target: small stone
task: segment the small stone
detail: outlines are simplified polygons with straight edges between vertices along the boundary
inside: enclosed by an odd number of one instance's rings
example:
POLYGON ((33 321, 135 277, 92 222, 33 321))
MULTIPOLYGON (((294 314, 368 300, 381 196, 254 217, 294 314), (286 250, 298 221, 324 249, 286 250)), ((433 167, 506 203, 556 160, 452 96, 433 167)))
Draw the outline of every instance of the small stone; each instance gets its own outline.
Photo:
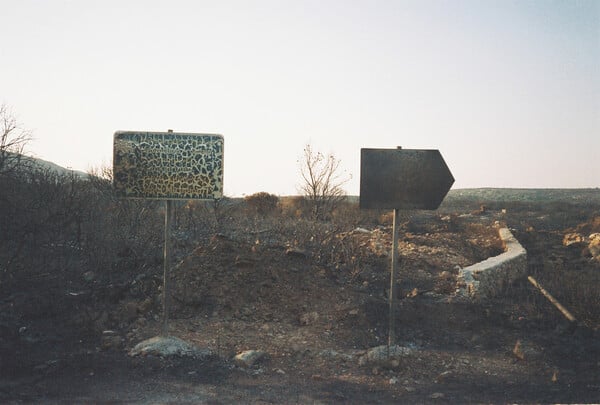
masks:
POLYGON ((394 385, 398 383, 399 381, 397 377, 393 377, 389 379, 389 383, 390 385, 394 385))
POLYGON ((306 258, 308 255, 306 251, 302 249, 298 248, 288 248, 285 253, 287 255, 293 257, 302 258, 306 258))
POLYGON ((519 340, 518 339, 513 349, 513 353, 517 359, 522 360, 532 360, 540 357, 542 353, 530 343, 519 340))
POLYGON ((254 267, 255 263, 253 259, 244 257, 237 256, 235 259, 235 266, 239 268, 245 269, 254 267))
POLYGON ((239 366, 246 367, 250 367, 252 366, 262 359, 263 359, 266 354, 264 351, 256 350, 247 350, 237 354, 234 358, 234 362, 239 366))
POLYGON ((448 271, 443 271, 439 274, 438 278, 441 280, 450 280, 453 278, 452 274, 448 271))
POLYGON ((300 316, 300 324, 305 326, 313 324, 317 322, 319 318, 319 314, 318 313, 313 311, 314 312, 311 312, 305 313, 300 316))
POLYGON ((583 243, 585 239, 584 236, 578 233, 568 233, 564 235, 563 241, 563 245, 567 247, 570 246, 583 243))
POLYGON ((436 383, 439 383, 443 381, 448 377, 451 375, 451 371, 445 371, 438 375, 438 376, 436 379, 436 383))
POLYGON ((200 359, 206 358, 212 356, 212 352, 207 349, 200 349, 178 338, 170 336, 158 336, 146 340, 137 344, 129 353, 130 356, 148 356, 146 355, 165 357, 177 356, 181 357, 185 356, 200 359))
POLYGON ((367 229, 360 227, 358 227, 354 229, 353 233, 367 234, 371 234, 371 231, 367 229))
POLYGON ((429 398, 434 399, 440 399, 445 397, 446 396, 442 393, 437 392, 430 395, 429 398))
POLYGON ((395 345, 391 346, 383 345, 369 349, 365 355, 359 358, 359 366, 370 366, 391 368, 395 368, 399 366, 403 358, 412 354, 415 350, 406 347, 395 345))
POLYGON ((594 233, 589 235, 589 242, 588 249, 590 253, 591 256, 597 260, 600 260, 600 233, 594 233))
POLYGON ((101 343, 101 347, 103 350, 116 349, 121 348, 123 344, 123 338, 117 334, 117 332, 110 330, 105 330, 102 334, 101 343))

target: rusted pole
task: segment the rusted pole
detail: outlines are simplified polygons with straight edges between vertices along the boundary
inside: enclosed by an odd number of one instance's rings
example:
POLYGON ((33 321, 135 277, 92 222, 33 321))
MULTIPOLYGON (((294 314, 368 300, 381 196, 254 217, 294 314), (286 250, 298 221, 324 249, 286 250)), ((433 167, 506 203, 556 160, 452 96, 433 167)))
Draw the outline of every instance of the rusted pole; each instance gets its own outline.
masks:
POLYGON ((532 277, 528 275, 528 281, 540 291, 570 322, 576 322, 576 318, 557 300, 547 291, 532 277))
POLYGON ((399 209, 394 209, 393 220, 392 252, 390 283, 390 287, 388 296, 389 298, 389 324, 388 347, 394 345, 396 340, 395 333, 395 297, 396 275, 398 263, 398 231, 399 209))
POLYGON ((168 312, 169 308, 168 303, 168 273, 170 261, 170 223, 172 211, 172 200, 166 200, 165 209, 165 219, 164 242, 164 256, 163 279, 163 319, 161 333, 162 336, 168 336, 168 312))
MULTIPOLYGON (((170 241, 171 237, 170 233, 172 210, 172 201, 168 199, 165 202, 164 240, 163 261, 163 315, 161 331, 162 336, 168 336, 169 325, 168 324, 169 313, 168 296, 168 274, 170 262, 170 241)), ((168 129, 168 133, 172 133, 173 129, 168 129)))

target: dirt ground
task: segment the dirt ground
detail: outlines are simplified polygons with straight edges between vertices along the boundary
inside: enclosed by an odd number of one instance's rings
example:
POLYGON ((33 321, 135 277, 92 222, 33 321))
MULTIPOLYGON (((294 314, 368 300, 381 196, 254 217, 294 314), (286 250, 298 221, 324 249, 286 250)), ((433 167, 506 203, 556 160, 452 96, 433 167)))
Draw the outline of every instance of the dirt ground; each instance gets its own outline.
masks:
POLYGON ((2 286, 0 329, 0 403, 472 403, 600 403, 600 335, 597 311, 574 313, 583 322, 575 329, 524 280, 512 285, 503 296, 477 304, 454 297, 457 270, 502 252, 494 224, 508 225, 528 250, 531 269, 544 284, 543 273, 551 263, 573 264, 568 271, 600 273, 600 263, 563 244, 564 230, 542 212, 507 214, 498 210, 475 213, 419 213, 403 228, 400 238, 399 298, 396 304, 396 340, 411 351, 394 367, 360 366, 359 360, 369 348, 386 344, 388 333, 388 308, 390 227, 376 226, 336 235, 340 257, 356 265, 350 267, 323 266, 313 252, 261 234, 252 240, 235 234, 218 234, 192 247, 184 247, 180 262, 171 270, 169 333, 214 353, 203 360, 182 357, 128 356, 128 351, 140 341, 158 334, 161 328, 160 273, 131 273, 107 282, 76 274, 46 274, 2 286), (243 368, 232 360, 236 354, 249 349, 265 351, 266 355, 255 364, 243 368))

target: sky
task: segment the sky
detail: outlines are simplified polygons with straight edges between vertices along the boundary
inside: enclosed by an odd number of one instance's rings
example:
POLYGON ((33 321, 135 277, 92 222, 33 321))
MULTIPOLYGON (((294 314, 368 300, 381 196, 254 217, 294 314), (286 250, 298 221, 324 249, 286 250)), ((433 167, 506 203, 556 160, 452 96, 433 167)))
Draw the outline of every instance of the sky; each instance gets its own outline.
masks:
POLYGON ((223 134, 225 141, 225 195, 240 196, 262 191, 280 195, 297 194, 301 182, 299 166, 305 145, 341 160, 340 168, 353 177, 344 187, 351 196, 359 194, 360 148, 439 149, 456 180, 453 188, 492 187, 573 188, 600 186, 600 1, 509 1, 259 0, 131 1, 0 0, 0 102, 8 105, 20 123, 34 133, 27 150, 31 155, 82 171, 112 164, 113 133, 118 130, 165 131, 223 134))

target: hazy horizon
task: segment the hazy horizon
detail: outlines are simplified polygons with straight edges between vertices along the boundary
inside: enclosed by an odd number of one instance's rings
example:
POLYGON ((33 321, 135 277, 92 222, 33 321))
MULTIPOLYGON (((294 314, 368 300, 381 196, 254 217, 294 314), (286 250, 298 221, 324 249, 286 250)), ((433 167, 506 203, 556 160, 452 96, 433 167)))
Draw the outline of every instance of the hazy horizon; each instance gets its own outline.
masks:
POLYGON ((360 148, 439 149, 456 180, 453 189, 486 188, 599 188, 598 163, 600 159, 600 1, 273 1, 113 1, 95 2, 0 0, 3 12, 0 84, 0 102, 9 106, 24 127, 32 130, 35 139, 28 147, 29 154, 80 171, 111 164, 113 132, 123 130, 217 133, 225 137, 225 194, 232 197, 263 191, 279 195, 295 195, 300 181, 298 162, 307 143, 323 153, 332 153, 341 160, 341 167, 353 176, 346 188, 348 195, 359 195, 360 148))
MULTIPOLYGON (((485 190, 501 190, 506 191, 511 190, 534 191, 549 191, 580 190, 600 191, 600 187, 569 187, 555 188, 551 187, 547 188, 513 187, 462 187, 460 188, 452 187, 448 193, 464 191, 485 190)), ((82 171, 80 170, 67 168, 50 161, 44 160, 28 154, 25 154, 26 157, 33 158, 38 161, 42 160, 39 166, 43 169, 53 170, 60 174, 67 174, 73 171, 81 175, 86 175, 91 174, 90 171, 82 171), (65 173, 61 172, 64 168, 65 173)), ((290 194, 281 194, 273 193, 279 197, 296 197, 303 195, 298 193, 290 194)), ((233 198, 244 197, 239 195, 233 195, 225 194, 224 198, 233 198)), ((355 194, 347 194, 347 197, 359 198, 359 193, 355 194)), ((250 192, 246 195, 250 195, 261 191, 256 191, 254 192, 250 192)))

